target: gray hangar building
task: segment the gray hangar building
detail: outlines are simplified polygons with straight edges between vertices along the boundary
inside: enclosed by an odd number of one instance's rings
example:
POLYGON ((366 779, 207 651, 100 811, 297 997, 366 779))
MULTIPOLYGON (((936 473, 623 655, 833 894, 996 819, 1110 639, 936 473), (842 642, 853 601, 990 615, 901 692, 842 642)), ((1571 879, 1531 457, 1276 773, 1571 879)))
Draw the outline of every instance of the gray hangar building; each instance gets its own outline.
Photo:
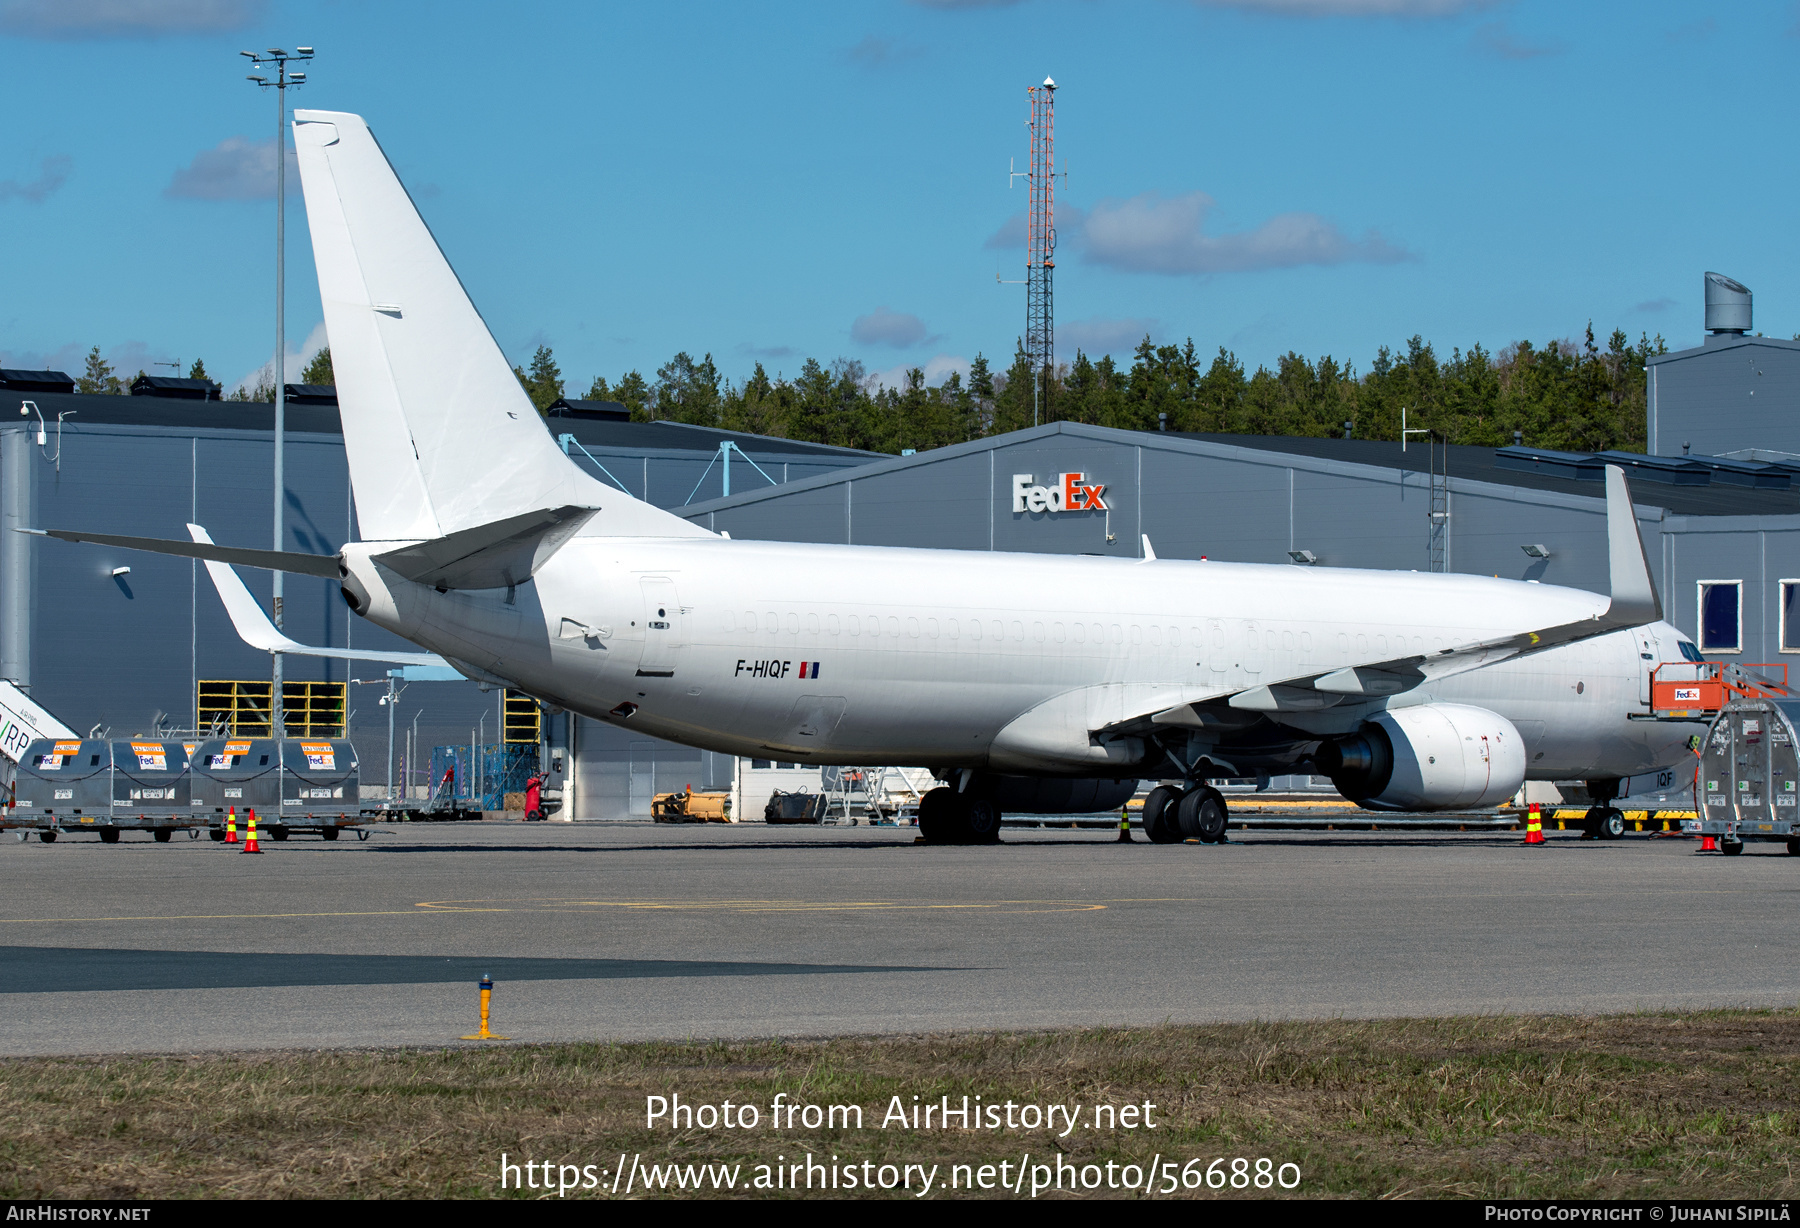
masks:
MULTIPOLYGON (((1143 433, 1058 423, 899 458, 662 423, 629 424, 602 406, 564 403, 546 423, 573 461, 608 482, 735 538, 1141 557, 1147 538, 1157 557, 1486 574, 1605 591, 1608 585, 1602 474, 1606 462, 1624 464, 1667 617, 1713 658, 1780 663, 1800 649, 1800 344, 1751 335, 1748 291, 1709 273, 1706 341, 1650 360, 1648 454, 1577 455, 1521 446, 1496 449, 1370 440, 1143 433), (1097 507, 1067 508, 1074 485, 1098 490, 1097 507)), ((238 641, 198 566, 173 559, 0 532, 0 672, 72 726, 109 725, 120 735, 200 720, 197 686, 206 679, 268 679, 268 660, 238 641)), ((0 507, 5 527, 69 528, 178 538, 193 520, 226 544, 269 545, 272 435, 269 407, 158 396, 94 397, 28 387, 23 373, 0 373, 0 507), (12 412, 25 399, 44 414, 46 445, 37 445, 38 419, 12 412)), ((749 771, 779 773, 783 767, 670 745, 604 722, 578 718, 548 721, 545 738, 565 765, 563 818, 647 818, 653 792, 726 787, 749 771)), ((287 549, 326 553, 356 535, 335 403, 323 396, 289 409, 287 549)), ((469 682, 413 682, 396 713, 402 728, 418 720, 419 744, 464 743, 490 719, 497 726, 496 698, 469 682)), ((305 643, 405 649, 405 644, 354 618, 324 580, 288 578, 285 631, 305 643)), ((379 786, 388 728, 376 687, 350 687, 346 705, 368 783, 379 786)), ((289 657, 288 678, 344 681, 344 663, 289 657)), ((845 586, 906 584, 902 572, 844 576, 845 586)), ((385 680, 382 668, 351 663, 348 676, 385 680)))

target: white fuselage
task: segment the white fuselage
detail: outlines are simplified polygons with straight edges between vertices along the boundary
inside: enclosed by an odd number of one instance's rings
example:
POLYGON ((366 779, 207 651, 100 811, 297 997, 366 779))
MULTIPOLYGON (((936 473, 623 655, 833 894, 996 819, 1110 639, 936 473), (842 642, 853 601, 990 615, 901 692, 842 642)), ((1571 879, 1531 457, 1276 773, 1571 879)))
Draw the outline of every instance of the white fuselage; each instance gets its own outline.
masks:
MULTIPOLYGON (((569 709, 667 739, 728 753, 839 763, 972 767, 1055 774, 1125 774, 1130 764, 1088 745, 1088 732, 1143 714, 1351 665, 1377 663, 1580 620, 1603 612, 1607 599, 1585 591, 1481 577, 1280 566, 673 538, 585 537, 569 542, 517 591, 439 592, 402 580, 351 546, 344 557, 368 596, 365 612, 378 625, 569 709)), ((1286 732, 1321 737, 1351 731, 1375 708, 1450 701, 1494 710, 1519 727, 1531 779, 1625 776, 1676 763, 1694 726, 1649 721, 1649 670, 1679 656, 1676 630, 1660 623, 1487 665, 1378 701, 1349 701, 1315 712, 1262 714, 1286 732)))

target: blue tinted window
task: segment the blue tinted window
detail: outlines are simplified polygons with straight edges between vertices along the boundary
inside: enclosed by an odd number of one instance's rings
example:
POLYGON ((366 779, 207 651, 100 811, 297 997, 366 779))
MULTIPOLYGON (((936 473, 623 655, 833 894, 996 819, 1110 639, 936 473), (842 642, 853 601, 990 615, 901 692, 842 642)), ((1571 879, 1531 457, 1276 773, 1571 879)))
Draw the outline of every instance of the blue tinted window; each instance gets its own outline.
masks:
POLYGON ((1800 651, 1800 602, 1796 601, 1796 591, 1800 589, 1800 584, 1790 583, 1781 584, 1781 642, 1780 646, 1782 651, 1800 651))
POLYGON ((1684 659, 1693 662, 1702 662, 1704 658, 1697 646, 1688 640, 1683 640, 1678 643, 1681 654, 1684 659))
POLYGON ((1700 648, 1704 651, 1735 651, 1739 649, 1739 585, 1721 583, 1702 585, 1700 608, 1700 648))

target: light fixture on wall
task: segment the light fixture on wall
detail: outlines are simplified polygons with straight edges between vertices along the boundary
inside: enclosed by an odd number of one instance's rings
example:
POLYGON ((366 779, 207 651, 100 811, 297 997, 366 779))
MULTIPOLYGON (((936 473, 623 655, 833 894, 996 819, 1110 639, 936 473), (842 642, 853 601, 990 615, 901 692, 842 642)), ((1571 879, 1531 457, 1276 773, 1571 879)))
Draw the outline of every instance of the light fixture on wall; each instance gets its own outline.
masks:
POLYGON ((1540 544, 1525 544, 1520 547, 1526 555, 1535 559, 1548 559, 1553 554, 1547 546, 1540 544))
POLYGON ((111 577, 118 578, 131 574, 131 567, 127 566, 120 566, 111 570, 111 577))
POLYGON ((1309 550, 1301 549, 1297 550, 1289 550, 1287 553, 1290 559, 1296 564, 1309 566, 1317 564, 1318 559, 1315 553, 1309 550))

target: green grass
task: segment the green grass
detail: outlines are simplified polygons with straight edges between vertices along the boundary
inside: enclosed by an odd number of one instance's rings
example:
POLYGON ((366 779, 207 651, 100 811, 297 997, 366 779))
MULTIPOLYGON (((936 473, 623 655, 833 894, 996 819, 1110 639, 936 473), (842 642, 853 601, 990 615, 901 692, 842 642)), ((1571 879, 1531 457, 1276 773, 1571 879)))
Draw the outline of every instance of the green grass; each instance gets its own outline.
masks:
POLYGON ((17 1059, 0 1062, 0 1197, 485 1196, 497 1194, 499 1155, 613 1168, 621 1151, 648 1163, 773 1162, 777 1154, 943 1166, 1058 1156, 1076 1165, 1242 1157, 1299 1164, 1303 1196, 1785 1198, 1800 1193, 1791 1162, 1800 1142, 1800 1012, 1720 1011, 1699 1014, 1324 1022, 781 1042, 539 1046, 103 1059, 17 1059), (877 1128, 890 1096, 996 1101, 1156 1104, 1156 1131, 902 1131, 877 1128), (645 1128, 645 1096, 678 1093, 690 1103, 757 1103, 766 1115, 760 1130, 645 1128), (779 1091, 808 1103, 863 1105, 866 1128, 772 1133, 765 1108, 779 1091))

